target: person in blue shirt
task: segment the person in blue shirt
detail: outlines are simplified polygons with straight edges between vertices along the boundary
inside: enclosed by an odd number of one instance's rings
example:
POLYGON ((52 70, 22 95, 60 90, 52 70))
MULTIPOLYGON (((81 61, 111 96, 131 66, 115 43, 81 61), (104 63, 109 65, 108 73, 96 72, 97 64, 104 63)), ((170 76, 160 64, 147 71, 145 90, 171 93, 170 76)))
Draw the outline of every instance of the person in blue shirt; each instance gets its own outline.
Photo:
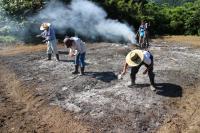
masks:
POLYGON ((150 22, 145 21, 145 25, 144 23, 145 27, 145 35, 146 43, 146 47, 150 46, 149 45, 149 41, 150 33, 149 35, 150 22))
POLYGON ((145 34, 146 35, 145 31, 146 33, 146 29, 144 21, 141 21, 141 24, 138 30, 139 34, 139 44, 142 48, 145 42, 145 36, 146 38, 145 34))
POLYGON ((51 56, 53 52, 56 56, 57 61, 59 61, 59 56, 57 48, 57 42, 55 32, 51 24, 49 23, 44 23, 40 26, 40 30, 44 31, 39 35, 37 35, 37 37, 41 37, 45 39, 42 41, 47 43, 47 48, 48 60, 51 60, 51 56))

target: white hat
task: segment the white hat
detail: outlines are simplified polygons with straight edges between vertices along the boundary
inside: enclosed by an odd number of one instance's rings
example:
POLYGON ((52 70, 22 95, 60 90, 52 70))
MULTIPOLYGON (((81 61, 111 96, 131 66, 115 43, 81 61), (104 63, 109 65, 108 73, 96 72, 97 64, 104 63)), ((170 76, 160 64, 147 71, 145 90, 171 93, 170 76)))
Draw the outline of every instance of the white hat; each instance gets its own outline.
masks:
POLYGON ((40 27, 40 30, 45 30, 52 24, 48 23, 42 23, 40 27))

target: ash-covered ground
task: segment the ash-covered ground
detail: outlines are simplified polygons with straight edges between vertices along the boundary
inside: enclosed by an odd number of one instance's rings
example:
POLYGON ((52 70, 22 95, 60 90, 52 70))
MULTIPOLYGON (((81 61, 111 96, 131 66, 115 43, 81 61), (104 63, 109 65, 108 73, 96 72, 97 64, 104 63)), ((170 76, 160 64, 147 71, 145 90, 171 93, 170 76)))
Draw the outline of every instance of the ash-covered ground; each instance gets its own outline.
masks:
MULTIPOLYGON (((139 84, 135 87, 131 88, 127 87, 130 83, 129 75, 130 71, 127 74, 122 80, 117 80, 117 75, 122 70, 126 55, 131 48, 121 44, 99 43, 87 44, 87 48, 86 61, 87 65, 85 70, 87 75, 83 76, 73 75, 70 73, 74 70, 73 59, 64 54, 60 55, 61 61, 57 62, 54 57, 52 61, 45 61, 46 55, 45 51, 6 57, 1 57, 1 61, 8 65, 17 75, 17 78, 28 86, 34 86, 36 90, 37 95, 41 96, 49 101, 47 102, 52 106, 58 106, 62 108, 66 111, 74 114, 75 119, 85 122, 96 130, 103 132, 118 132, 122 133, 143 132, 155 132, 163 122, 166 115, 176 110, 171 104, 184 96, 184 90, 191 88, 200 81, 200 73, 199 69, 200 63, 200 50, 184 45, 153 41, 149 50, 154 54, 154 67, 156 87, 157 89, 155 92, 150 90, 148 76, 141 73, 146 69, 142 67, 137 75, 136 83, 139 84)), ((59 49, 63 51, 64 49, 59 49)))

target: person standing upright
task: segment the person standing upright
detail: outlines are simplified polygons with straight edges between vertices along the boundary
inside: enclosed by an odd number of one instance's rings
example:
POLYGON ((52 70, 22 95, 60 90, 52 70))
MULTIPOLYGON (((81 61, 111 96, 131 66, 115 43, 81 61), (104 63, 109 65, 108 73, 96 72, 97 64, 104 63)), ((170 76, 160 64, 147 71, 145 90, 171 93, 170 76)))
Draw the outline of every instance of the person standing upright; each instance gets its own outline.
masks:
POLYGON ((143 48, 145 43, 145 39, 146 35, 145 37, 145 32, 146 28, 145 30, 145 25, 144 21, 141 21, 141 25, 140 25, 138 30, 139 34, 139 44, 141 48, 143 48))
POLYGON ((145 20, 145 33, 146 43, 146 47, 149 47, 149 41, 150 35, 149 31, 150 25, 150 21, 148 24, 145 20))
POLYGON ((55 32, 53 26, 49 23, 42 23, 40 27, 40 30, 44 31, 39 35, 36 36, 39 37, 43 37, 45 40, 42 41, 47 43, 47 50, 48 60, 51 60, 52 53, 54 53, 56 56, 57 61, 59 61, 59 56, 57 48, 57 42, 55 32))

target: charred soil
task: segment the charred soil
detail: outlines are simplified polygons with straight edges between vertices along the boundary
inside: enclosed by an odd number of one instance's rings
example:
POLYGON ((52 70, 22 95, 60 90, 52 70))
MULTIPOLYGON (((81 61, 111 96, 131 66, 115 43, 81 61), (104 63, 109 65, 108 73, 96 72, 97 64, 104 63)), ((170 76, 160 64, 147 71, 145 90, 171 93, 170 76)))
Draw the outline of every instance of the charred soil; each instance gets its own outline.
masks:
POLYGON ((91 44, 87 44, 86 75, 82 76, 72 75, 73 67, 73 59, 64 54, 60 55, 61 61, 58 62, 54 57, 51 61, 45 61, 46 55, 43 46, 30 47, 19 52, 14 52, 16 48, 2 48, 0 56, 0 132, 7 132, 79 132, 127 132, 175 132, 199 130, 199 125, 200 119, 196 117, 200 114, 199 109, 199 89, 200 73, 199 69, 200 61, 200 49, 185 45, 154 40, 151 43, 150 51, 154 54, 155 66, 154 71, 156 75, 156 86, 157 90, 154 92, 150 90, 148 76, 141 74, 145 68, 143 66, 137 75, 136 82, 137 86, 130 88, 128 86, 130 82, 128 73, 122 80, 117 80, 117 75, 122 69, 125 57, 130 48, 120 44, 97 43, 91 44), (195 121, 192 121, 191 117, 195 117, 195 121), (28 48, 30 52, 26 52, 28 48))

